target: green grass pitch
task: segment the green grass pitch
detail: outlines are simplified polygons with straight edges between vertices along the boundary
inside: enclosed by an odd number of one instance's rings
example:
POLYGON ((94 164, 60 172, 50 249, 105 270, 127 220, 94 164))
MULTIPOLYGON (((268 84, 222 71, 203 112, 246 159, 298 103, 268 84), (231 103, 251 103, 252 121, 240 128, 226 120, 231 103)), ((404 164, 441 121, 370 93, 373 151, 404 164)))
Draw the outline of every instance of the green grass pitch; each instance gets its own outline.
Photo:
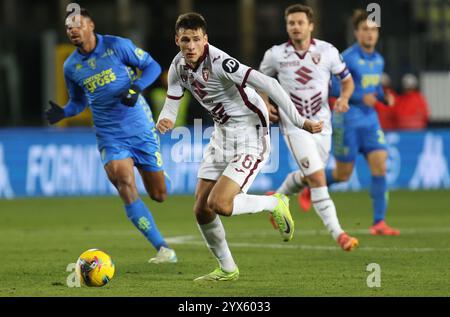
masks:
POLYGON ((291 199, 291 209, 297 226, 294 240, 288 243, 282 242, 278 232, 273 230, 265 213, 223 219, 230 247, 241 272, 239 280, 230 283, 194 284, 193 279, 214 269, 217 264, 202 240, 192 214, 193 196, 173 196, 161 205, 146 199, 161 231, 178 253, 179 263, 167 265, 148 265, 147 260, 155 254, 154 250, 128 220, 119 197, 69 198, 0 200, 0 248, 2 255, 0 267, 0 296, 245 296, 450 296, 450 191, 411 192, 395 191, 390 193, 390 209, 387 222, 403 230, 400 237, 372 237, 368 233, 372 215, 368 193, 333 193, 342 227, 360 239, 360 248, 350 253, 343 252, 325 231, 314 211, 300 213, 296 199, 291 199), (82 252, 90 248, 97 248, 107 251, 115 260, 116 272, 113 280, 103 288, 69 288, 66 284, 68 263, 73 263, 82 252), (368 288, 366 280, 371 273, 366 270, 369 263, 378 263, 381 269, 381 287, 368 288))

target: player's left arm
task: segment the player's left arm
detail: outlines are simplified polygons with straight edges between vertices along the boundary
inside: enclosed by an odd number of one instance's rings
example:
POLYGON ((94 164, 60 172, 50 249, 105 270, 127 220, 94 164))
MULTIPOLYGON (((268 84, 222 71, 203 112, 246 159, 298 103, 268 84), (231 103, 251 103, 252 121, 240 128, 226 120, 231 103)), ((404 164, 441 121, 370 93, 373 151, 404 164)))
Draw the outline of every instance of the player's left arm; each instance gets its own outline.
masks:
POLYGON ((256 90, 264 92, 280 107, 286 112, 296 126, 312 133, 321 133, 323 126, 323 122, 316 122, 308 119, 300 115, 289 97, 277 80, 271 77, 265 75, 245 65, 240 64, 238 61, 232 58, 226 58, 222 63, 222 71, 219 75, 219 77, 223 76, 224 78, 232 81, 240 87, 243 88, 247 84, 255 88, 256 90))
POLYGON ((347 112, 349 109, 349 100, 353 93, 355 88, 354 82, 350 72, 342 56, 337 49, 333 46, 331 46, 328 52, 329 56, 330 68, 331 73, 340 81, 340 91, 339 95, 334 104, 333 108, 338 112, 347 112))
POLYGON ((140 93, 157 79, 161 73, 161 66, 151 57, 149 53, 137 47, 131 40, 127 39, 119 38, 116 46, 120 56, 121 60, 125 65, 140 69, 142 73, 140 78, 130 85, 129 89, 120 94, 121 102, 126 105, 131 107, 135 105, 140 93))

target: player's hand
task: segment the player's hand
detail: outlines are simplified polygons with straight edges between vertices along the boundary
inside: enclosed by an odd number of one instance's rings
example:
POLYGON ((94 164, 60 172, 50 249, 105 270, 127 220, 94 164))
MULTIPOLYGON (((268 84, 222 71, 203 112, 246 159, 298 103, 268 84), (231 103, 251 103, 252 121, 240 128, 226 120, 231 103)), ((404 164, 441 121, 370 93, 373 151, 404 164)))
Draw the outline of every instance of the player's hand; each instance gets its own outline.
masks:
POLYGON ((322 131, 323 127, 323 121, 318 122, 307 119, 306 119, 303 126, 303 129, 311 133, 319 133, 322 131))
POLYGON ((159 120, 156 127, 159 131, 161 134, 165 134, 165 133, 173 128, 174 124, 171 120, 165 118, 160 120, 159 120))
POLYGON ((344 113, 348 111, 349 109, 349 99, 345 97, 339 97, 335 102, 333 107, 333 111, 334 110, 339 113, 344 113))
POLYGON ((50 108, 45 111, 45 117, 47 121, 51 124, 54 124, 60 121, 65 118, 65 116, 64 109, 52 101, 49 101, 50 108))
POLYGON ((270 122, 275 123, 279 121, 279 114, 277 108, 271 104, 266 104, 268 109, 269 117, 270 122))
POLYGON ((395 102, 395 97, 392 93, 388 92, 385 92, 385 99, 388 106, 390 107, 394 106, 395 102))
POLYGON ((135 85, 132 85, 131 87, 123 92, 117 96, 115 96, 120 98, 121 103, 129 107, 134 107, 139 97, 139 95, 141 91, 139 87, 135 85))
POLYGON ((363 100, 362 100, 365 105, 372 107, 374 107, 377 101, 376 94, 374 93, 368 93, 370 94, 366 94, 363 96, 363 100))

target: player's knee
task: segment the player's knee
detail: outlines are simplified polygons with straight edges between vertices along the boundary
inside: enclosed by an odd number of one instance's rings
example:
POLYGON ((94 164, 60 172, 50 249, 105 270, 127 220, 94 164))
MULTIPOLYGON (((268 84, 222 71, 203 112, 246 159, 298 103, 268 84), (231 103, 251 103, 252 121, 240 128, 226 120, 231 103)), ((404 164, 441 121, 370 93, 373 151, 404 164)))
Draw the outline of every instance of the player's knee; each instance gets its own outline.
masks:
POLYGON ((155 191, 150 193, 150 195, 151 199, 157 202, 161 202, 160 203, 165 201, 167 197, 167 191, 163 190, 158 190, 160 191, 155 191))
POLYGON ((379 164, 381 165, 374 166, 373 165, 371 169, 372 171, 372 175, 377 176, 385 176, 387 172, 387 169, 386 164, 379 164))
POLYGON ((352 172, 352 170, 348 171, 348 170, 341 171, 337 170, 336 175, 336 180, 339 182, 345 182, 349 180, 351 176, 352 172))
POLYGON ((218 214, 224 216, 231 216, 232 212, 232 203, 230 204, 226 199, 219 197, 210 195, 208 198, 207 203, 208 208, 218 214))
POLYGON ((115 177, 112 181, 112 182, 119 192, 123 192, 133 190, 135 187, 135 183, 134 185, 133 179, 131 175, 122 175, 115 177))
POLYGON ((326 182, 325 173, 324 175, 323 169, 305 177, 309 187, 313 188, 318 187, 322 187, 327 185, 326 182))
POLYGON ((211 222, 215 217, 215 214, 210 210, 206 204, 206 200, 202 201, 199 201, 197 199, 193 209, 196 219, 199 224, 207 224, 211 222))

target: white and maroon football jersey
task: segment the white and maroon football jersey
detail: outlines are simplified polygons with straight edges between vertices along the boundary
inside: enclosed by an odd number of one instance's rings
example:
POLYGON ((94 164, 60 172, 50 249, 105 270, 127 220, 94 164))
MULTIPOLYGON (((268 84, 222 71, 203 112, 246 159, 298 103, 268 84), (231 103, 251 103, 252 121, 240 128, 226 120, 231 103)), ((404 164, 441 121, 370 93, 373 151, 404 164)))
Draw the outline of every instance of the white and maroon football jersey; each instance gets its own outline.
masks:
MULTIPOLYGON (((330 43, 312 38, 309 49, 302 54, 296 50, 290 41, 280 45, 276 45, 266 51, 260 66, 260 71, 265 74, 271 76, 276 76, 282 86, 289 95, 294 104, 301 115, 316 121, 324 121, 324 125, 323 134, 331 134, 331 112, 328 103, 329 87, 331 74, 338 75, 342 80, 350 75, 346 66, 337 49, 330 43)), ((282 126, 284 133, 291 131, 296 128, 283 112, 281 115, 282 126)))
POLYGON ((246 121, 245 118, 250 117, 252 119, 259 118, 260 125, 263 127, 268 127, 268 114, 267 109, 262 99, 253 88, 246 86, 247 79, 252 69, 245 65, 239 63, 236 59, 232 58, 226 53, 208 43, 205 47, 204 55, 201 58, 201 62, 195 70, 187 64, 181 52, 173 60, 169 70, 168 79, 168 87, 167 98, 175 100, 181 99, 184 90, 188 89, 196 99, 211 115, 218 126, 227 125, 226 123, 246 121))

